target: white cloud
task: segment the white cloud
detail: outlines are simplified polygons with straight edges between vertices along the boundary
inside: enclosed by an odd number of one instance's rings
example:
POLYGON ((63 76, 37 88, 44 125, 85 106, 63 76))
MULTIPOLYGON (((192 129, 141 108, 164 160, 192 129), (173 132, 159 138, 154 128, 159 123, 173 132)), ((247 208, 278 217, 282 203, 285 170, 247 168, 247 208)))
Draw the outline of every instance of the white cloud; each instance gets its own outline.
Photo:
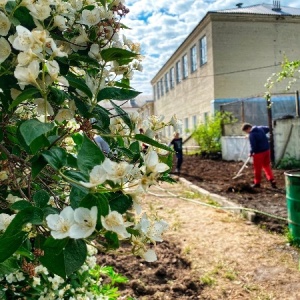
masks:
MULTIPOLYGON (((174 1, 168 0, 163 1, 155 0, 127 0, 125 5, 129 8, 130 12, 122 22, 132 29, 124 31, 124 34, 133 41, 141 43, 141 50, 142 54, 145 58, 143 62, 143 72, 136 72, 132 81, 132 87, 146 95, 152 95, 152 88, 150 82, 159 70, 167 61, 185 39, 192 31, 206 14, 208 11, 235 8, 238 1, 228 0, 178 0, 174 1)), ((273 4, 273 0, 263 1, 250 0, 244 3, 243 6, 249 6, 264 3, 273 4)), ((286 0, 281 2, 281 6, 299 7, 298 0, 286 0)))

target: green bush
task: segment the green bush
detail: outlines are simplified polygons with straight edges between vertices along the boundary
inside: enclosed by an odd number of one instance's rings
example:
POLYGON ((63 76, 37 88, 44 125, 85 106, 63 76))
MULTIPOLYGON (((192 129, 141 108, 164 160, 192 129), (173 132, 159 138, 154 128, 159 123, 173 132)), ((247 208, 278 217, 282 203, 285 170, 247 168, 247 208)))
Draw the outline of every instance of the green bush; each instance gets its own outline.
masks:
POLYGON ((200 148, 201 153, 209 154, 213 154, 221 151, 221 147, 222 125, 227 124, 235 123, 237 120, 233 118, 231 113, 225 112, 219 112, 212 116, 208 116, 205 123, 199 124, 192 134, 192 136, 198 144, 200 148))

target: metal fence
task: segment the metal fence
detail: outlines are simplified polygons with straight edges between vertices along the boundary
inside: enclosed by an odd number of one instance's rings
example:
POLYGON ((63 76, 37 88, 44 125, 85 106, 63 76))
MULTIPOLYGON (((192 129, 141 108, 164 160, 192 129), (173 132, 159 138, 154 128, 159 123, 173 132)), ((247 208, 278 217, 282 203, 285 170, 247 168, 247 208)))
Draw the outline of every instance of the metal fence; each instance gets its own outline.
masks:
MULTIPOLYGON (((261 125, 268 125, 268 117, 267 102, 263 95, 258 95, 260 96, 246 98, 242 98, 237 101, 224 104, 220 105, 220 110, 232 113, 233 118, 234 117, 241 123, 247 122, 252 124, 261 125)), ((297 114, 297 107, 299 100, 298 92, 295 93, 277 94, 271 96, 272 110, 272 118, 273 120, 290 117, 295 117, 297 114)))

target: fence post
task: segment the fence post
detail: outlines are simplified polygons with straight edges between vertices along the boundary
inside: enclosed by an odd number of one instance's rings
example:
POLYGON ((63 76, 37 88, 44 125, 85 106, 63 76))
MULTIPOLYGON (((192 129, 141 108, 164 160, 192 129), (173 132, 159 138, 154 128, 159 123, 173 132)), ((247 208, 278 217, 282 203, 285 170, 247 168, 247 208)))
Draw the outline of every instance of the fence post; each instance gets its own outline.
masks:
POLYGON ((299 117, 299 92, 298 89, 295 93, 295 99, 296 113, 296 117, 299 117))

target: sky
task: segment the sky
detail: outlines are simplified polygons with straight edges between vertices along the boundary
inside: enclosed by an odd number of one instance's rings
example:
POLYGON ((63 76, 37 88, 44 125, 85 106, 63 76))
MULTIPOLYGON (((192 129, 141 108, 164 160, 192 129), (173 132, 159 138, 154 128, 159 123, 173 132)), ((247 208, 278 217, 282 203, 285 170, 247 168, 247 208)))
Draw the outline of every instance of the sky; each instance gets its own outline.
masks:
MULTIPOLYGON (((242 2, 242 0, 155 0, 125 0, 125 5, 130 11, 122 21, 122 22, 131 29, 123 32, 125 36, 133 41, 141 44, 141 53, 144 57, 143 62, 143 72, 135 71, 131 86, 136 90, 142 93, 143 98, 152 99, 152 87, 150 82, 155 75, 202 19, 208 11, 236 8, 236 4, 242 2)), ((250 0, 243 3, 243 7, 264 3, 269 4, 273 4, 273 0, 250 0)), ((284 0, 280 1, 280 6, 300 7, 299 0, 284 0)))

